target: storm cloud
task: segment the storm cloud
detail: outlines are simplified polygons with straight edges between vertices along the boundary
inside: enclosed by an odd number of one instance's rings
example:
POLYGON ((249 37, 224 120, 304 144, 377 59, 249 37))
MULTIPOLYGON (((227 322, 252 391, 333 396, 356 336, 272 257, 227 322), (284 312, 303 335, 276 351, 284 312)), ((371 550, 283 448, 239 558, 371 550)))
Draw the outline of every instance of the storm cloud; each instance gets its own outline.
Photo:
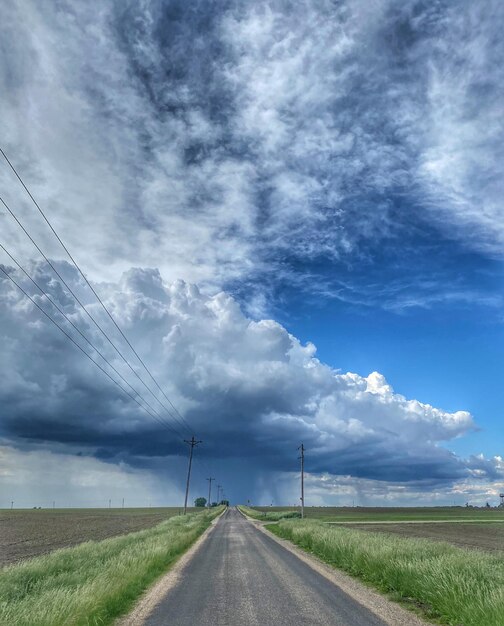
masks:
MULTIPOLYGON (((255 493, 255 480, 266 472, 296 472, 296 448, 302 440, 309 451, 307 470, 313 474, 350 475, 357 478, 412 483, 450 484, 470 475, 470 466, 482 471, 482 477, 495 478, 501 474, 489 460, 473 459, 471 466, 444 448, 443 444, 474 429, 472 416, 464 410, 451 413, 396 393, 377 371, 366 376, 340 372, 318 361, 313 344, 303 344, 278 323, 267 319, 256 321, 245 316, 236 301, 224 291, 210 297, 183 280, 165 284, 158 270, 131 268, 118 282, 96 285, 116 320, 151 365, 154 375, 187 422, 204 442, 198 453, 203 462, 246 463, 251 467, 247 480, 249 493, 255 493)), ((2 351, 0 396, 3 417, 0 436, 21 448, 83 454, 112 463, 124 463, 136 469, 155 469, 162 457, 179 466, 185 450, 181 439, 192 431, 176 420, 141 387, 105 340, 41 264, 31 264, 30 272, 108 359, 157 410, 164 423, 154 420, 115 386, 42 316, 40 312, 6 277, 0 280, 2 351)), ((5 268, 117 380, 117 376, 82 340, 73 329, 17 270, 5 268)), ((61 263, 73 290, 84 289, 75 270, 61 263)), ((96 304, 89 303, 89 310, 113 333, 96 304)))

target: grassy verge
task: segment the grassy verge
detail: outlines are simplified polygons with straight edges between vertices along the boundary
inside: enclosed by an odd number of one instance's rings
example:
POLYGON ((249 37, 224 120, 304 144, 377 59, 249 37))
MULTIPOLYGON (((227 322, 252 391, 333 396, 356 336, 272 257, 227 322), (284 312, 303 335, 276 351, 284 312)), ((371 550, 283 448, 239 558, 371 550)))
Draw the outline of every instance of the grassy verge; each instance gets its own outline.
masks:
POLYGON ((318 521, 295 522, 282 521, 267 528, 276 535, 289 540, 334 566, 391 595, 393 599, 406 601, 421 609, 427 617, 435 619, 444 624, 470 626, 502 626, 504 611, 504 558, 481 552, 464 550, 448 544, 419 539, 407 539, 337 527, 329 527, 318 521))
POLYGON ((173 563, 197 538, 208 527, 215 516, 223 510, 219 507, 210 512, 196 513, 172 518, 152 528, 99 542, 87 542, 72 548, 59 550, 0 570, 0 624, 10 624, 18 626, 60 626, 71 624, 75 626, 106 625, 130 609, 141 593, 173 563))
POLYGON ((248 516, 258 520, 275 522, 284 519, 300 518, 301 514, 297 511, 293 510, 273 511, 261 511, 245 506, 238 506, 238 509, 243 513, 248 516))

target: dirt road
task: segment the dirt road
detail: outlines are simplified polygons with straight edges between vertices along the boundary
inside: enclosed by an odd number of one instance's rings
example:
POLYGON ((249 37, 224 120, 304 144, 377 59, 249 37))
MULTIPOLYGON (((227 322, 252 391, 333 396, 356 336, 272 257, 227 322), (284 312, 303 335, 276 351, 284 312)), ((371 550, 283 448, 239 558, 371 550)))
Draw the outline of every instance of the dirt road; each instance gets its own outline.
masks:
POLYGON ((183 569, 175 584, 161 599, 143 623, 152 626, 369 626, 383 626, 392 623, 381 619, 272 538, 259 530, 234 509, 230 509, 220 520, 201 548, 183 569))

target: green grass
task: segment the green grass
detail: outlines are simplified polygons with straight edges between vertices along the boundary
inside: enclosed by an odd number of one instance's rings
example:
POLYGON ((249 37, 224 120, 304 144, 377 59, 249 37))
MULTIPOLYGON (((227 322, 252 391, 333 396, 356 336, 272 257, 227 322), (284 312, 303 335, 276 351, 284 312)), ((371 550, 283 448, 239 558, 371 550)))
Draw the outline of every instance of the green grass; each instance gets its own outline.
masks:
POLYGON ((0 623, 19 626, 61 626, 71 624, 75 626, 106 625, 129 610, 141 593, 173 563, 197 538, 210 524, 212 519, 223 510, 219 509, 175 517, 149 529, 97 542, 86 542, 75 547, 56 551, 0 570, 0 623))
POLYGON ((256 509, 244 506, 238 506, 238 509, 246 515, 255 519, 266 521, 277 521, 284 519, 300 518, 301 516, 300 512, 295 510, 289 509, 284 509, 281 511, 270 511, 268 510, 260 511, 256 509))
POLYGON ((445 624, 469 626, 502 626, 504 622, 504 558, 482 552, 459 549, 448 544, 419 539, 408 539, 326 525, 319 521, 282 521, 268 526, 269 531, 291 541, 335 567, 343 570, 384 592, 391 594, 393 599, 405 601, 421 609, 426 616, 445 624))

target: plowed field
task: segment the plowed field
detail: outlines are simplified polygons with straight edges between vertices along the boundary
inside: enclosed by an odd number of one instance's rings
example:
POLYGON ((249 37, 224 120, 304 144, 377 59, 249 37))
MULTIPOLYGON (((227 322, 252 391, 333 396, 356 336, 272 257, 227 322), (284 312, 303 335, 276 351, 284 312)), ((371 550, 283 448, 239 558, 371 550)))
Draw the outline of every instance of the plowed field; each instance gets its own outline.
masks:
POLYGON ((72 546, 90 540, 100 540, 149 528, 172 516, 179 514, 180 508, 149 508, 147 509, 87 509, 31 510, 0 511, 0 567, 24 559, 36 556, 61 548, 72 546))
POLYGON ((504 523, 465 523, 461 522, 453 523, 433 523, 362 524, 346 524, 345 527, 350 527, 360 530, 392 534, 412 538, 421 538, 438 541, 444 541, 463 548, 477 549, 492 552, 504 551, 504 523))

